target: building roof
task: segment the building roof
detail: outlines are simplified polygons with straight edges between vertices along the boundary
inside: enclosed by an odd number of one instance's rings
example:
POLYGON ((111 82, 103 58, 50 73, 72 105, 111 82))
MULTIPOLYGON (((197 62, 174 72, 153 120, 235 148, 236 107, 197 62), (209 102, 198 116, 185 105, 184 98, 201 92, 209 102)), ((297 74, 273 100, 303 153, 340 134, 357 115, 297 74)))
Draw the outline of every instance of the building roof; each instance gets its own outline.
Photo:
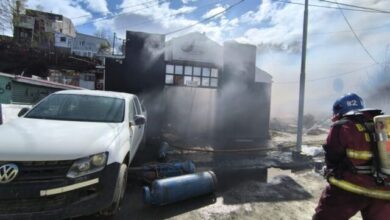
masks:
POLYGON ((64 17, 63 15, 59 14, 51 13, 37 10, 29 9, 24 10, 26 11, 26 15, 32 16, 38 14, 44 15, 46 16, 57 17, 61 19, 64 17))
POLYGON ((205 63, 210 63, 219 66, 223 66, 223 47, 216 42, 207 37, 206 35, 198 32, 193 32, 182 36, 173 38, 166 43, 165 56, 165 61, 174 61, 172 60, 181 61, 193 61, 205 63))
POLYGON ((109 46, 110 44, 110 42, 105 38, 98 37, 93 35, 84 34, 79 32, 76 32, 76 38, 78 35, 87 37, 96 39, 101 40, 103 40, 107 42, 109 46))
POLYGON ((208 37, 203 33, 197 32, 192 32, 176 37, 175 37, 166 42, 166 44, 170 44, 172 41, 176 41, 180 39, 184 39, 188 41, 190 39, 204 40, 214 44, 217 48, 218 47, 222 48, 222 46, 213 40, 208 37))
POLYGON ((255 82, 271 84, 273 82, 272 80, 272 76, 270 74, 263 70, 257 67, 256 66, 255 81, 255 82))
POLYGON ((75 89, 80 90, 84 88, 69 85, 58 83, 53 82, 45 80, 29 78, 30 77, 25 77, 17 75, 13 75, 4 73, 0 73, 0 76, 3 76, 11 78, 13 81, 27 84, 40 86, 52 88, 63 89, 75 89))

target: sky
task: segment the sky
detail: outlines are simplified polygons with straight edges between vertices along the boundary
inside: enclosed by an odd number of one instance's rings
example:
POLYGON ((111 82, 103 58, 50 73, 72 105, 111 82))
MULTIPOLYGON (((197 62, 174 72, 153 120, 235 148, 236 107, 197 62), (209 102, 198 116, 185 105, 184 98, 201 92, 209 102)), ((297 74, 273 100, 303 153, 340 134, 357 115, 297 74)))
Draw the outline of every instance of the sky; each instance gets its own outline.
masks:
MULTIPOLYGON (((376 89, 377 83, 381 84, 386 61, 386 57, 390 55, 390 36, 390 0, 328 0, 335 2, 350 4, 382 10, 389 13, 366 12, 346 10, 351 7, 343 6, 340 11, 337 4, 316 0, 309 0, 310 4, 315 5, 309 7, 309 14, 306 79, 305 113, 331 115, 331 107, 335 99, 348 92, 355 92, 364 97, 369 97, 370 91, 376 89), (348 22, 356 34, 356 38, 348 24, 348 22), (319 5, 332 8, 317 7, 319 5)), ((203 32, 210 38, 221 44, 225 41, 230 40, 257 45, 257 66, 271 74, 274 82, 272 86, 272 116, 296 116, 298 108, 299 78, 300 72, 303 17, 303 0, 245 0, 216 18, 177 33, 167 35, 167 39, 195 31, 203 32)), ((216 14, 241 1, 239 0, 64 0, 59 1, 47 0, 26 0, 27 8, 39 9, 50 12, 62 14, 72 19, 78 32, 92 34, 102 30, 108 33, 116 33, 119 38, 125 38, 125 30, 141 31, 165 34, 196 23, 200 20, 216 14)))

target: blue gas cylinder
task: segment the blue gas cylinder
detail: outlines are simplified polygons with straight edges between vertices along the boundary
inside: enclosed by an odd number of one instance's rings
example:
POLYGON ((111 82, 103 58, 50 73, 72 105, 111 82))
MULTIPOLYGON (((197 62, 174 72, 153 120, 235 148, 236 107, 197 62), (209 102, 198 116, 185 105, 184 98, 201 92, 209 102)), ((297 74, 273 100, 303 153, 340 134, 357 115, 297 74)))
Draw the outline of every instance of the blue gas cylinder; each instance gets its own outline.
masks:
POLYGON ((188 160, 183 162, 167 163, 163 164, 158 164, 155 169, 156 170, 158 171, 160 177, 169 177, 178 176, 184 174, 196 173, 195 172, 196 168, 194 163, 192 161, 188 160))
POLYGON ((213 193, 216 189, 217 183, 217 179, 215 174, 211 171, 201 172, 202 173, 189 174, 165 179, 155 180, 152 184, 150 188, 146 186, 143 188, 143 192, 144 202, 148 204, 159 205, 163 205, 180 201, 194 197, 213 193))
POLYGON ((189 161, 170 163, 157 164, 149 165, 145 165, 143 168, 143 175, 144 179, 151 181, 162 178, 178 176, 185 174, 195 173, 196 169, 195 165, 192 161, 188 160, 189 161))

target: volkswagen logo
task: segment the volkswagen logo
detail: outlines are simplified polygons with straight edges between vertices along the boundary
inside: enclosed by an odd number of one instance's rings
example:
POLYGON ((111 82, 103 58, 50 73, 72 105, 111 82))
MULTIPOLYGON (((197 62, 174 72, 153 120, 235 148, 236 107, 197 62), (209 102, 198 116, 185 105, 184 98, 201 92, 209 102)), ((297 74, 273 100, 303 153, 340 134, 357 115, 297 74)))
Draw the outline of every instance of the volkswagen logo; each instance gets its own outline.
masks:
POLYGON ((14 180, 18 174, 19 170, 19 168, 14 164, 10 163, 8 164, 4 164, 0 166, 0 184, 3 184, 8 183, 14 180))

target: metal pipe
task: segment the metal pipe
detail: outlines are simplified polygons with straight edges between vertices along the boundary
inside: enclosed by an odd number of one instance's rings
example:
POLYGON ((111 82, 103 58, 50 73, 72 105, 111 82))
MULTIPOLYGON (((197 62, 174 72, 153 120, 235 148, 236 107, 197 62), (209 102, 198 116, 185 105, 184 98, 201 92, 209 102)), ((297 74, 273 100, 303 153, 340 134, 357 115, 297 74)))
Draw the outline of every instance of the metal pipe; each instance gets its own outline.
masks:
POLYGON ((115 55, 115 44, 116 38, 116 34, 114 31, 113 36, 113 46, 112 55, 115 55))
POLYGON ((302 47, 301 68, 300 78, 299 99, 299 105, 298 116, 297 137, 297 141, 296 150, 297 152, 301 152, 302 139, 303 127, 304 102, 305 90, 305 82, 306 60, 306 55, 307 41, 308 19, 308 0, 305 0, 304 18, 303 27, 303 36, 302 47))

